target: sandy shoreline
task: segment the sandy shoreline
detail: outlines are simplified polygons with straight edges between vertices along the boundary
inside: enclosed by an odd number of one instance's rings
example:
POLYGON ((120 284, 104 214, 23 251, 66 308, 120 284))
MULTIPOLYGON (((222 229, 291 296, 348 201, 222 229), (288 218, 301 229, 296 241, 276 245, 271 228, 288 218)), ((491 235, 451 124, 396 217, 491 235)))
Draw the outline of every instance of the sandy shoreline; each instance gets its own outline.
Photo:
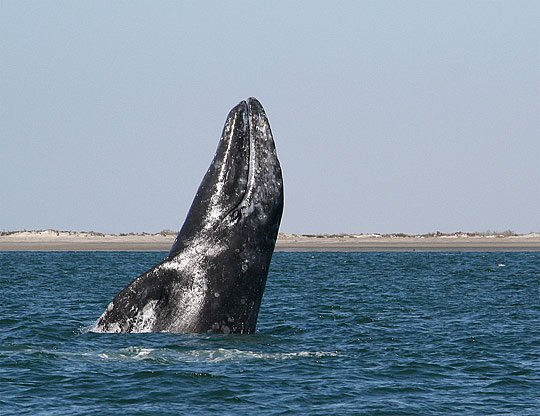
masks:
MULTIPOLYGON (((319 236, 310 236, 290 234, 280 234, 275 251, 305 251, 365 252, 384 251, 540 251, 540 233, 515 236, 473 236, 465 235, 425 236, 391 236, 369 235, 319 236)), ((174 240, 174 235, 164 234, 138 234, 116 235, 87 232, 67 232, 47 230, 43 231, 19 232, 0 236, 0 251, 168 251, 174 240)))

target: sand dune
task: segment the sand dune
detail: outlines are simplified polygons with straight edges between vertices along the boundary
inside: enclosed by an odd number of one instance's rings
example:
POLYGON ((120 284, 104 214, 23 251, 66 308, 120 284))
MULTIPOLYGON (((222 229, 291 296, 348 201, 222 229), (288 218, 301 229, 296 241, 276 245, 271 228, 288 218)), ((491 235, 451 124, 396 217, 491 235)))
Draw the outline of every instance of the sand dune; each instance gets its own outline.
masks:
MULTIPOLYGON (((275 251, 442 251, 540 251, 540 233, 519 235, 507 232, 490 234, 470 233, 459 233, 449 234, 435 233, 415 236, 400 234, 351 234, 329 235, 305 235, 280 233, 275 251)), ((0 251, 34 250, 39 251, 169 251, 176 235, 170 232, 152 233, 109 234, 94 232, 83 232, 48 230, 32 231, 0 232, 0 251)))

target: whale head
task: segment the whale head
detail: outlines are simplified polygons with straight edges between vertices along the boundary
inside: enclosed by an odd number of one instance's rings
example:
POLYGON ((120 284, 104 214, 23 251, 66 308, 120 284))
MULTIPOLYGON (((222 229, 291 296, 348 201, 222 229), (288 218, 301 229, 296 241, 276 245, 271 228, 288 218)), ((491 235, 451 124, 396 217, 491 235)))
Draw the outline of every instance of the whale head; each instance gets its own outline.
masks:
POLYGON ((169 253, 170 258, 180 251, 195 238, 200 238, 202 234, 208 234, 213 237, 221 235, 226 239, 234 239, 235 235, 253 235, 253 230, 258 230, 257 235, 264 235, 268 240, 268 244, 274 245, 283 209, 283 182, 281 169, 268 119, 260 102, 254 98, 249 98, 235 106, 228 114, 214 158, 199 187, 183 226, 169 253))

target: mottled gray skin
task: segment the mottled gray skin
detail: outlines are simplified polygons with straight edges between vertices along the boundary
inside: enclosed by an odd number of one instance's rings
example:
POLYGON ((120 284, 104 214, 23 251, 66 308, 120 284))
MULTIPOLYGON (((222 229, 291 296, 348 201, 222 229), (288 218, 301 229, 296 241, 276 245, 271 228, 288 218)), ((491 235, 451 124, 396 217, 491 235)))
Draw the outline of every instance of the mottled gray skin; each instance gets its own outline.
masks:
POLYGON ((261 104, 253 97, 237 105, 228 115, 214 159, 201 183, 185 221, 166 259, 137 278, 117 295, 99 319, 94 330, 104 332, 186 332, 196 333, 213 332, 246 334, 255 332, 257 319, 283 210, 283 190, 281 170, 269 124, 261 104))

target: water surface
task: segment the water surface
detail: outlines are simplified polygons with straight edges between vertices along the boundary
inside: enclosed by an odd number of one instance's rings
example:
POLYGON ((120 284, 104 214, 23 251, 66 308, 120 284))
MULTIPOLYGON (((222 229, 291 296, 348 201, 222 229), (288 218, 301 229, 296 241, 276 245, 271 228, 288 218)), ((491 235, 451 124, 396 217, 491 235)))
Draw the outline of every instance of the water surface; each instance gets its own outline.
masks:
POLYGON ((540 253, 275 253, 259 318, 257 335, 100 334, 87 331, 111 300, 129 281, 164 257, 166 253, 141 252, 0 252, 0 415, 173 414, 347 414, 422 415, 457 414, 486 415, 503 414, 540 415, 540 253))

